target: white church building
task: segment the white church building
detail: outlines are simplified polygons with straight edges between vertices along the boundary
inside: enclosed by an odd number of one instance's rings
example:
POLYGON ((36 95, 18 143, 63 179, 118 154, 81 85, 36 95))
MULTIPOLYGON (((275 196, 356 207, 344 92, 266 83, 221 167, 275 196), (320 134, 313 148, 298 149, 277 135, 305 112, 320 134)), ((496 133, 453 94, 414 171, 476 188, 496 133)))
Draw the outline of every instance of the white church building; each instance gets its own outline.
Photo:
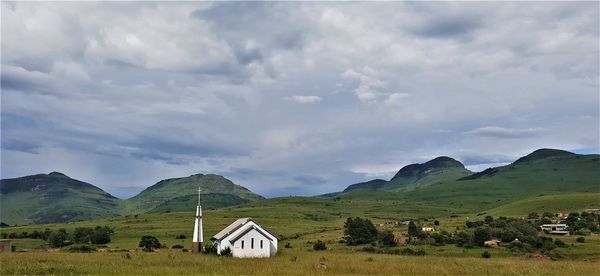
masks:
POLYGON ((267 257, 274 256, 277 252, 277 244, 278 240, 276 236, 272 234, 254 221, 252 218, 240 218, 228 226, 212 237, 213 244, 215 245, 219 253, 229 247, 234 257, 245 258, 267 257))
MULTIPOLYGON (((272 234, 250 218, 240 218, 213 236, 212 240, 218 254, 229 247, 233 256, 241 258, 248 258, 267 257, 274 256, 277 252, 277 244, 278 240, 276 236, 272 234)), ((197 253, 202 252, 204 248, 203 239, 203 223, 202 210, 200 202, 200 195, 201 191, 199 187, 198 192, 198 204, 196 210, 192 252, 197 253)))

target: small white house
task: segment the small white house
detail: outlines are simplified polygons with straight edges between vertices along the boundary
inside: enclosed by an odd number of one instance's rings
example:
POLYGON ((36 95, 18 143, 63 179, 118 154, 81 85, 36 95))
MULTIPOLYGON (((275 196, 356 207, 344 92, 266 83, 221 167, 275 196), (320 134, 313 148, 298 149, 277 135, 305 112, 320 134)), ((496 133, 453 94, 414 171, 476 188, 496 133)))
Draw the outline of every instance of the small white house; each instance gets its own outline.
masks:
POLYGON ((243 258, 257 258, 274 256, 277 252, 277 237, 258 224, 251 218, 240 218, 222 230, 211 238, 212 242, 216 246, 218 254, 222 251, 229 247, 234 257, 243 258))
POLYGON ((550 234, 557 235, 569 235, 569 231, 567 230, 568 226, 567 224, 544 224, 539 227, 543 230, 544 230, 548 231, 550 234))

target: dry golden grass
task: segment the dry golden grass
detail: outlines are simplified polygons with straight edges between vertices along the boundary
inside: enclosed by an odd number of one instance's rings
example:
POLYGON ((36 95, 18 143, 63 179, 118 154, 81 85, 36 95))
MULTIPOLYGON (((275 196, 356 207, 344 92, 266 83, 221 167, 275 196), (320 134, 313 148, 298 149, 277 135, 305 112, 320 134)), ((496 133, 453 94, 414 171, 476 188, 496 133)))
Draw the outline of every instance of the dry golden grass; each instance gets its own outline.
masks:
POLYGON ((145 253, 141 252, 95 253, 34 252, 7 254, 0 254, 0 275, 21 274, 48 274, 63 275, 67 274, 164 275, 198 274, 209 275, 380 275, 559 275, 600 275, 600 267, 597 262, 583 261, 558 261, 521 257, 497 258, 488 259, 465 257, 413 257, 389 255, 376 255, 360 252, 349 253, 328 251, 324 252, 310 252, 306 251, 284 252, 273 258, 263 259, 240 259, 192 254, 193 253, 162 251, 164 252, 145 253))

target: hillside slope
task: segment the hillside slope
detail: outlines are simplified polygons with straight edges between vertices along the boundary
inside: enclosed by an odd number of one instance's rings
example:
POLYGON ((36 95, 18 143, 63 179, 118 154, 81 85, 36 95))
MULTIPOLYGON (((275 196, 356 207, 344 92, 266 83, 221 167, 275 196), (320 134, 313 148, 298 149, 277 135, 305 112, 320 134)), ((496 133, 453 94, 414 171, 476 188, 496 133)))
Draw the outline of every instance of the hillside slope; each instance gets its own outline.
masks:
POLYGON ((58 222, 67 222, 93 219, 117 215, 119 211, 119 200, 101 189, 88 183, 73 179, 61 173, 53 172, 49 174, 39 174, 17 178, 0 180, 0 218, 4 223, 13 224, 47 223, 58 222))
POLYGON ((137 195, 125 201, 123 212, 126 214, 144 212, 150 211, 160 206, 160 210, 179 210, 183 206, 187 206, 184 202, 189 202, 194 210, 196 203, 198 186, 200 187, 204 198, 211 200, 217 197, 208 195, 213 194, 219 194, 221 199, 225 199, 225 202, 218 203, 216 202, 211 206, 210 200, 206 202, 205 208, 214 208, 235 205, 240 203, 259 200, 264 198, 239 185, 235 184, 223 176, 211 174, 198 174, 187 177, 168 179, 160 181, 154 185, 149 187, 137 195), (185 201, 178 202, 177 198, 185 201), (229 195, 225 198, 222 194, 229 195), (190 201, 190 196, 195 199, 190 201))
POLYGON ((393 191, 410 191, 430 186, 436 184, 442 184, 446 182, 450 182, 469 175, 473 173, 464 167, 464 165, 458 161, 449 157, 442 156, 421 164, 416 163, 408 165, 400 169, 389 181, 377 179, 348 186, 343 192, 370 191, 378 190, 393 191))
POLYGON ((541 149, 521 158, 509 165, 493 168, 447 183, 409 192, 405 195, 413 200, 429 202, 446 206, 468 210, 484 210, 531 197, 544 195, 574 193, 600 193, 600 160, 599 155, 581 155, 563 151, 550 149, 541 149))

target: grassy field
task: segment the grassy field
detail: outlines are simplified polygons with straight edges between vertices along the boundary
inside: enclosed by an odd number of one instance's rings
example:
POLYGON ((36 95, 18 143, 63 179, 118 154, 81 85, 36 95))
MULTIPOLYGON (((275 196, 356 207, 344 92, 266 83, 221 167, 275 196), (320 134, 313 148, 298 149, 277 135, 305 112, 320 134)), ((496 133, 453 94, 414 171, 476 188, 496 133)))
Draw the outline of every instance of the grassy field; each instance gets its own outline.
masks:
POLYGON ((39 253, 0 254, 1 267, 0 271, 2 275, 13 274, 92 274, 147 275, 205 274, 212 275, 364 275, 370 274, 385 275, 540 275, 597 275, 599 271, 597 262, 583 261, 563 261, 555 262, 542 259, 519 257, 495 258, 488 259, 467 257, 463 258, 423 257, 413 257, 369 254, 360 252, 288 252, 284 250, 275 257, 266 259, 238 259, 178 252, 133 253, 84 253, 78 254, 57 252, 39 253))
MULTIPOLYGON (((190 249, 194 212, 177 212, 130 215, 92 221, 63 224, 32 225, 16 227, 1 228, 0 232, 17 232, 65 228, 71 232, 77 227, 91 227, 99 225, 107 225, 115 229, 113 240, 103 250, 115 252, 69 253, 47 249, 44 241, 27 239, 13 241, 20 252, 13 254, 0 254, 0 275, 17 274, 241 274, 249 275, 284 274, 304 275, 309 274, 428 274, 466 274, 470 275, 495 274, 549 274, 600 275, 600 236, 587 236, 585 244, 574 242, 575 237, 562 238, 570 247, 558 249, 563 259, 552 261, 535 253, 531 254, 516 255, 503 248, 475 248, 467 249, 453 245, 440 246, 422 245, 412 247, 426 251, 427 256, 416 257, 368 253, 361 251, 361 247, 349 247, 339 242, 343 235, 343 224, 348 216, 368 217, 380 228, 388 228, 398 235, 406 233, 406 226, 388 226, 386 222, 413 218, 420 219, 424 225, 432 225, 434 220, 440 220, 439 230, 447 230, 451 232, 464 225, 465 220, 481 220, 484 215, 468 214, 453 217, 454 210, 441 211, 438 207, 415 203, 405 199, 397 199, 394 193, 384 193, 376 200, 347 195, 339 199, 292 197, 264 200, 238 206, 204 212, 205 241, 239 217, 252 217, 265 227, 278 235, 280 239, 279 253, 275 258, 246 260, 194 254, 167 249, 152 253, 135 251, 142 235, 153 235, 169 247, 178 244, 190 249), (324 240, 329 248, 325 251, 312 251, 312 244, 317 240, 324 240), (491 259, 481 259, 481 253, 487 249, 492 255, 491 259), (180 234, 187 235, 186 239, 175 239, 180 234), (292 248, 284 247, 288 242, 292 248)), ((535 197, 526 202, 493 209, 486 212, 495 215, 525 215, 532 210, 541 212, 554 202, 561 211, 576 211, 580 208, 587 208, 596 201, 598 194, 582 194, 535 197)))

